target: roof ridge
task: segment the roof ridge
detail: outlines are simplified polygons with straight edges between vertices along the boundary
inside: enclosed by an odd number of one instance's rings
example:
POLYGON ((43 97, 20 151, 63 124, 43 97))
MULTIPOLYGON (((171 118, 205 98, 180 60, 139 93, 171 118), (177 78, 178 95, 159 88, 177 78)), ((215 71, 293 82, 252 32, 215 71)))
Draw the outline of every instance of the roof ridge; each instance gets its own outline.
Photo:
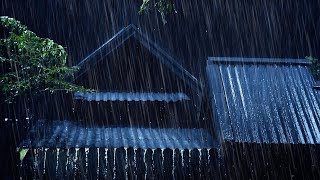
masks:
POLYGON ((255 58, 237 57, 208 57, 208 63, 233 63, 252 64, 282 64, 301 65, 305 65, 307 66, 311 64, 311 62, 305 59, 301 59, 285 58, 255 58))

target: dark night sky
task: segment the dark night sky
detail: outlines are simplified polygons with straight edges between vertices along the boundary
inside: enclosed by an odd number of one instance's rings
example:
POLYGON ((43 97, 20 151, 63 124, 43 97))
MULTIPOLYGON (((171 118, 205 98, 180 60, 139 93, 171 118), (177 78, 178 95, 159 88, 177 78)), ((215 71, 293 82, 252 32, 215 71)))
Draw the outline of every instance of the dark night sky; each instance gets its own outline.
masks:
POLYGON ((176 0, 176 13, 171 14, 167 19, 168 23, 163 26, 159 13, 152 11, 146 15, 138 15, 139 0, 53 0, 49 1, 37 0, 1 0, 1 14, 17 18, 40 36, 52 39, 66 47, 69 54, 69 64, 75 64, 85 57, 119 30, 130 23, 137 25, 157 43, 175 56, 181 64, 198 77, 202 77, 205 64, 208 56, 264 57, 293 58, 303 58, 309 55, 320 57, 319 49, 320 45, 320 1, 303 0, 295 1, 273 0, 254 1, 224 0, 182 1, 176 0))

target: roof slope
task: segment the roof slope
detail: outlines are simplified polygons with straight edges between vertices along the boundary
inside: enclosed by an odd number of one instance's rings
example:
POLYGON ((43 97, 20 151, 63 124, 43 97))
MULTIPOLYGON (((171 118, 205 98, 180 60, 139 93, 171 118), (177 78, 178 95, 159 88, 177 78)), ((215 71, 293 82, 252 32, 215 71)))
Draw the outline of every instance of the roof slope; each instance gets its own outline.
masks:
POLYGON ((207 148, 211 148, 215 145, 211 135, 205 129, 180 129, 168 128, 164 129, 156 128, 155 129, 149 128, 121 127, 87 127, 68 121, 55 121, 51 123, 39 121, 30 132, 29 139, 22 142, 20 146, 23 147, 50 147, 71 148, 80 147, 78 148, 89 147, 119 148, 121 147, 144 148, 149 148, 153 149, 160 148, 182 149, 207 148))
POLYGON ((221 140, 233 140, 239 142, 280 143, 320 144, 320 99, 316 91, 313 87, 315 83, 313 78, 309 72, 308 67, 310 63, 304 60, 285 59, 241 58, 209 58, 207 68, 207 74, 213 98, 213 105, 216 112, 216 119, 220 125, 221 135, 221 140))
POLYGON ((145 35, 135 26, 132 24, 122 29, 111 38, 83 60, 77 65, 81 68, 79 74, 76 78, 77 78, 91 68, 105 57, 111 53, 125 42, 131 38, 135 39, 140 43, 153 55, 163 64, 165 65, 172 71, 180 78, 185 81, 188 85, 197 90, 201 91, 203 85, 191 74, 179 64, 177 62, 172 56, 161 48, 149 38, 145 35))

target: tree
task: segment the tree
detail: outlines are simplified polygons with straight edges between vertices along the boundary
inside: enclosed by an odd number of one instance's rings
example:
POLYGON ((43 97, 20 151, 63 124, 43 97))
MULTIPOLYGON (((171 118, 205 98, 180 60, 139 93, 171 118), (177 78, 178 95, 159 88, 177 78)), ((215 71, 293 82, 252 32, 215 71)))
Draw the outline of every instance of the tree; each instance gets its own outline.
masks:
MULTIPOLYGON (((167 15, 173 12, 174 10, 176 13, 174 6, 174 2, 173 4, 172 0, 158 0, 154 2, 153 5, 158 12, 160 13, 163 24, 165 24, 167 23, 166 19, 167 15)), ((151 9, 151 4, 150 0, 143 0, 143 2, 141 6, 140 7, 139 14, 145 13, 151 9)))
POLYGON ((47 38, 40 38, 33 32, 27 29, 27 27, 23 25, 18 21, 13 18, 2 16, 0 19, 0 28, 2 32, 0 42, 0 61, 1 65, 0 76, 0 90, 4 96, 6 102, 13 102, 16 97, 28 95, 35 96, 42 93, 39 93, 46 90, 53 91, 57 89, 63 89, 71 91, 82 91, 86 89, 75 85, 67 81, 68 78, 71 78, 78 68, 76 67, 66 67, 67 54, 66 50, 60 45, 47 38))
POLYGON ((306 57, 306 59, 311 61, 312 62, 311 69, 310 67, 311 72, 313 75, 316 81, 320 81, 320 60, 316 58, 314 58, 310 56, 311 57, 306 57))

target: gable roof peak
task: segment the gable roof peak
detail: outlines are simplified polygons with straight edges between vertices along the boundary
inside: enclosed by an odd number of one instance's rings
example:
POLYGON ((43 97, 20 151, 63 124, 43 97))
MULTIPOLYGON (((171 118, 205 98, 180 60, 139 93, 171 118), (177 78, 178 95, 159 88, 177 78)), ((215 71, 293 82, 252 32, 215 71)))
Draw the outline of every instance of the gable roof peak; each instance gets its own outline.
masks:
POLYGON ((190 73, 179 64, 169 53, 164 50, 154 42, 147 36, 141 32, 142 31, 133 24, 130 24, 122 29, 111 38, 94 51, 84 59, 77 65, 81 68, 79 74, 75 79, 76 79, 86 72, 86 71, 90 69, 104 58, 115 50, 130 38, 132 37, 135 39, 145 48, 153 55, 163 64, 169 68, 172 71, 181 79, 194 89, 201 93, 202 93, 203 89, 203 85, 190 73))

